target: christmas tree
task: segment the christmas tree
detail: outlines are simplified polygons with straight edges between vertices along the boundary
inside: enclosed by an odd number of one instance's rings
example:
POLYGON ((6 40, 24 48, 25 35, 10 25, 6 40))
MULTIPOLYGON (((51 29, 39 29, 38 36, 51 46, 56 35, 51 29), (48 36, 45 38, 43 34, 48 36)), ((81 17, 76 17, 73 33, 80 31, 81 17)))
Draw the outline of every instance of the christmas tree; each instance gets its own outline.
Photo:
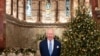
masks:
POLYGON ((81 5, 77 8, 79 9, 75 12, 77 13, 75 19, 74 17, 69 25, 69 29, 65 30, 63 35, 65 36, 62 41, 62 47, 61 56, 99 56, 100 54, 100 40, 99 42, 100 35, 100 31, 98 30, 97 29, 97 25, 95 21, 93 19, 89 14, 88 8, 84 7, 86 6, 81 6, 81 5))

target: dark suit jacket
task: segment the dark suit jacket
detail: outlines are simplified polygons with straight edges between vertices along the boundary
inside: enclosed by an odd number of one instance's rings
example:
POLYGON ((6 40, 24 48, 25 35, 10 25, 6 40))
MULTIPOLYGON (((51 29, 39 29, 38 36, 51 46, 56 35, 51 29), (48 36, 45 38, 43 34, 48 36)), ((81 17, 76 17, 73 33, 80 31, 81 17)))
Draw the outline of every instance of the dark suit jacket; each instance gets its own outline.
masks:
MULTIPOLYGON (((40 52, 41 56, 50 56, 48 48, 47 39, 44 40, 40 42, 40 47, 39 45, 40 49, 40 52)), ((59 41, 55 40, 54 41, 54 47, 53 52, 51 56, 60 56, 61 44, 59 41)))

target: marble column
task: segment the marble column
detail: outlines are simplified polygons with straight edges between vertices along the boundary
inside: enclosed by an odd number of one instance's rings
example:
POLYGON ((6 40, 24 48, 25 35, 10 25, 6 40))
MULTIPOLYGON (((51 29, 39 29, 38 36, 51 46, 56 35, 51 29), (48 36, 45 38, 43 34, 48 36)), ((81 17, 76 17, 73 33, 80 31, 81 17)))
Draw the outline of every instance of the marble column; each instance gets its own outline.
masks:
POLYGON ((4 35, 3 37, 4 33, 4 27, 3 23, 4 19, 5 7, 5 0, 0 0, 0 48, 4 48, 5 44, 4 46, 4 35))

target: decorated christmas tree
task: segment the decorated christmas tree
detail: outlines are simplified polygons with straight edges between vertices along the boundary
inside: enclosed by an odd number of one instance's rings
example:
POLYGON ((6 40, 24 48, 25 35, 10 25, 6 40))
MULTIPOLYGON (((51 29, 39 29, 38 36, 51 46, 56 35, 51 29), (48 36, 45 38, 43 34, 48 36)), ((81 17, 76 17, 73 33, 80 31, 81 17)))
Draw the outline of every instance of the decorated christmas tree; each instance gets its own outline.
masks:
POLYGON ((99 56, 100 54, 100 39, 99 41, 100 37, 100 31, 98 30, 97 29, 97 25, 95 21, 93 19, 89 14, 88 8, 84 7, 86 6, 81 6, 81 5, 77 8, 79 9, 75 12, 77 13, 75 19, 74 17, 68 27, 68 28, 70 28, 65 30, 63 36, 64 34, 64 37, 62 41, 62 47, 61 56, 99 56))

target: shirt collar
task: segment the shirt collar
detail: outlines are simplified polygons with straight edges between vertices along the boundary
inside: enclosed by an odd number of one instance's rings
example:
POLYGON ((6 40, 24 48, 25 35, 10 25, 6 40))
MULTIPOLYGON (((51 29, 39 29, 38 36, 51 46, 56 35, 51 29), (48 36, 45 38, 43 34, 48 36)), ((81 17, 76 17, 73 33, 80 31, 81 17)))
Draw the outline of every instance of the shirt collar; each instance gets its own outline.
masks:
MULTIPOLYGON (((53 42, 55 40, 53 39, 50 41, 53 42)), ((47 39, 48 43, 50 40, 47 39)))

